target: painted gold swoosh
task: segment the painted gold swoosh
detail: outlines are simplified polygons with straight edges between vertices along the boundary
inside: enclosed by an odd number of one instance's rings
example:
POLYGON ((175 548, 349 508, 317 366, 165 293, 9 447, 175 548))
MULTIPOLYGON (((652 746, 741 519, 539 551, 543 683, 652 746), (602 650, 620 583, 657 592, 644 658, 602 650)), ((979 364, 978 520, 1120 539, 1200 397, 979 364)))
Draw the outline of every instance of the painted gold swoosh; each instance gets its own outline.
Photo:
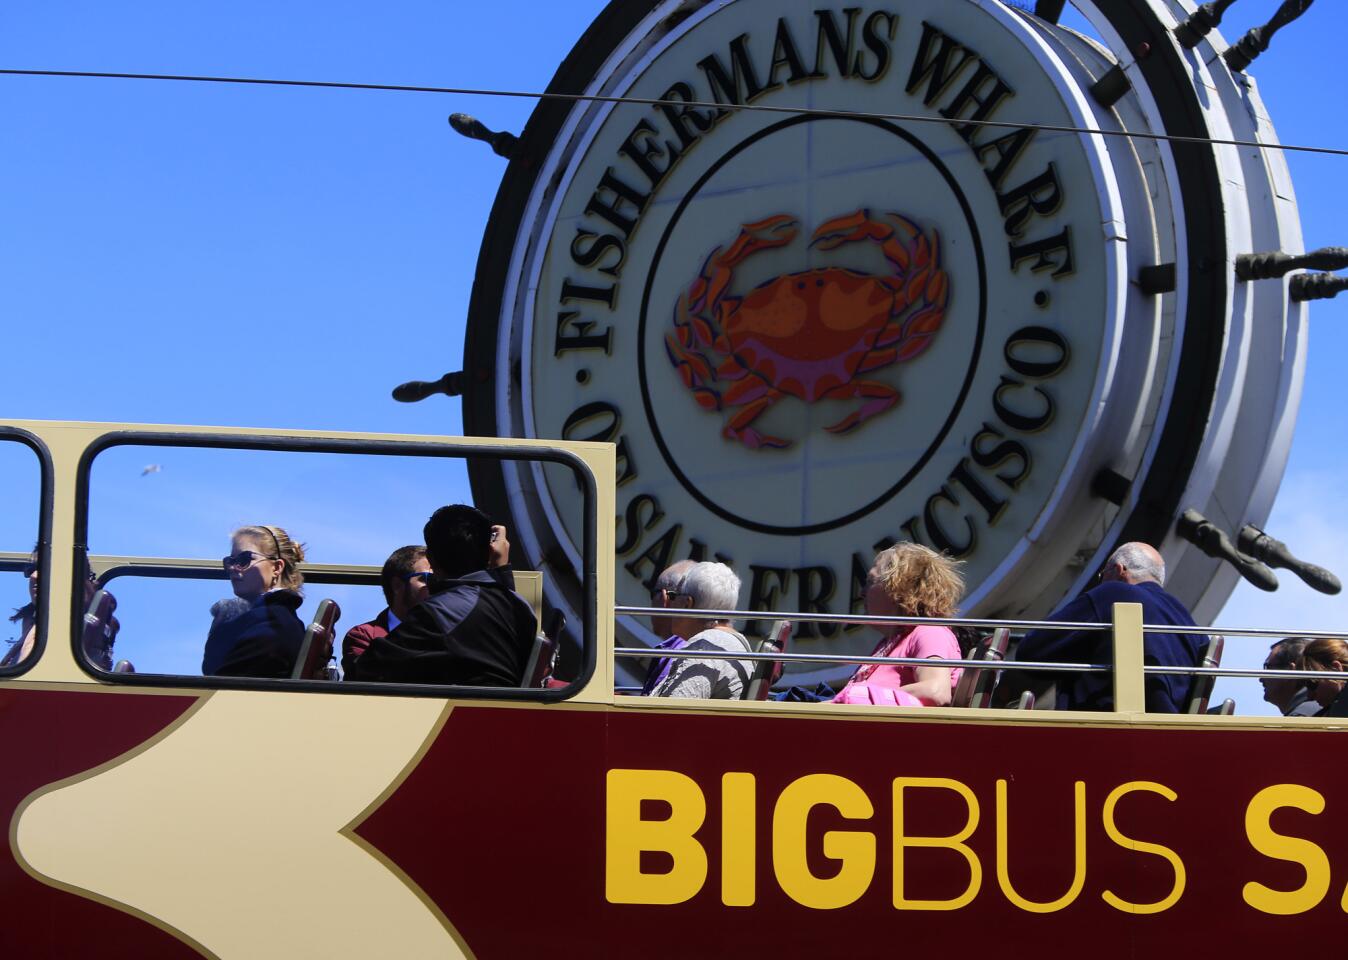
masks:
POLYGON ((445 703, 428 699, 337 696, 220 691, 162 739, 122 762, 44 789, 28 799, 14 820, 14 846, 30 871, 64 888, 77 888, 159 922, 218 958, 369 957, 391 952, 400 957, 465 957, 457 937, 440 913, 428 907, 417 888, 345 833, 345 828, 371 807, 420 755, 440 725, 445 703))

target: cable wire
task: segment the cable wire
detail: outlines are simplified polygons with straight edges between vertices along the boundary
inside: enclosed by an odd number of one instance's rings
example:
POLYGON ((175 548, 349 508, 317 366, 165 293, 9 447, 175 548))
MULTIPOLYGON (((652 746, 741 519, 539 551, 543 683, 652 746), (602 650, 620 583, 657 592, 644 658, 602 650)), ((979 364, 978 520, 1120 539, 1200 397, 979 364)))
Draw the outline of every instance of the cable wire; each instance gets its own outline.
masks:
POLYGON ((1246 147, 1333 156, 1348 156, 1348 149, 1230 139, 1219 139, 1157 133, 1006 121, 978 120, 892 113, 882 113, 754 104, 729 104, 712 101, 693 101, 473 88, 213 76, 44 70, 0 69, 0 75, 172 81, 424 93, 597 103, 755 111, 849 119, 870 119, 1009 129, 1030 129, 1051 132, 1140 139, 1176 143, 1246 147))

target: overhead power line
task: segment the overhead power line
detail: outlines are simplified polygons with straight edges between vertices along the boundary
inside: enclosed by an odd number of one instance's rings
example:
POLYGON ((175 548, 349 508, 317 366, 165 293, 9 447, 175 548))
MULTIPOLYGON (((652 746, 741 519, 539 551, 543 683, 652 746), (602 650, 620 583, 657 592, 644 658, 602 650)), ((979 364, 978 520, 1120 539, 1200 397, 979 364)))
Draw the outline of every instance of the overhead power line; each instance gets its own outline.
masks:
POLYGON ((694 101, 472 88, 238 77, 43 70, 0 69, 0 75, 146 80, 406 92, 583 102, 739 110, 852 119, 868 119, 1010 129, 1031 129, 1053 132, 1207 145, 1221 145, 1335 156, 1348 156, 1348 149, 1230 139, 1207 138, 1145 132, 1006 121, 961 119, 918 115, 755 104, 729 104, 712 101, 694 101))

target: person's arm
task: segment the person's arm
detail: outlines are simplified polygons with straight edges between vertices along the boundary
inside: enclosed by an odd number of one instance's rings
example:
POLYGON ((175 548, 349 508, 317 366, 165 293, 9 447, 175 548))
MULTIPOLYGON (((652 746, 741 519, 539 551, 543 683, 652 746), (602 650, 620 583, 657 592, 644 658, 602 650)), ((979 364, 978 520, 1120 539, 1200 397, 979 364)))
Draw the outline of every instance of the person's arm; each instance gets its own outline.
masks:
POLYGON ((424 603, 412 608, 394 631, 383 636, 370 639, 364 651, 353 660, 345 676, 349 681, 418 682, 423 674, 423 665, 427 657, 443 653, 445 629, 424 603))
MULTIPOLYGON (((24 661, 30 654, 34 645, 35 637, 35 627, 29 627, 20 641, 16 642, 4 655, 0 662, 0 666, 14 666, 24 661)), ((1315 708, 1319 709, 1317 704, 1315 708)))
POLYGON ((343 638, 341 646, 342 655, 341 661, 344 674, 350 671, 354 663, 365 651, 373 638, 369 624, 364 623, 351 628, 343 638))
MULTIPOLYGON (((1082 655, 1081 641, 1082 633, 1075 631, 1039 629, 1031 631, 1025 635, 1017 646, 1013 659, 1024 661, 1070 662, 1082 655)), ((1089 594, 1082 594, 1045 618, 1050 622, 1098 622, 1096 608, 1089 594)))
MULTIPOLYGON (((916 680, 898 688, 916 697, 928 706, 949 706, 952 700, 951 667, 929 667, 916 667, 916 680)), ((931 659, 942 659, 938 656, 933 655, 931 659)))
MULTIPOLYGON (((1187 706, 1187 694, 1193 679, 1187 676, 1168 674, 1147 674, 1144 678, 1144 703, 1146 712, 1176 714, 1184 712, 1187 706)), ((1174 635, 1148 634, 1144 641, 1144 666, 1172 665, 1188 666, 1194 664, 1195 658, 1174 635)))
POLYGON ((473 611, 478 591, 454 588, 446 592, 436 594, 411 609, 395 630, 384 636, 373 639, 363 654, 354 661, 348 679, 369 681, 446 683, 448 665, 463 653, 463 643, 456 633, 473 611))
MULTIPOLYGON (((655 696, 708 699, 720 697, 733 699, 743 696, 744 685, 737 671, 744 670, 743 660, 676 658, 668 676, 655 692, 655 696)), ((683 649, 733 653, 726 645, 703 634, 693 638, 683 649)))
POLYGON ((688 659, 676 664, 663 684, 653 694, 658 697, 670 697, 707 699, 711 698, 715 682, 719 674, 714 661, 688 659))
MULTIPOLYGON (((1085 652, 1093 642, 1091 632, 1040 629, 1025 633, 1011 654, 1010 661, 1049 662, 1070 662, 1089 659, 1085 652)), ((1008 707, 1026 691, 1032 692, 1040 702, 1050 698, 1062 703, 1063 691, 1072 685, 1074 675, 1009 669, 1001 671, 992 698, 991 707, 1008 707)), ((1095 608, 1089 594, 1082 594, 1046 618, 1049 622, 1096 622, 1095 608)))
MULTIPOLYGON (((1143 636, 1143 660, 1145 666, 1186 667, 1201 666, 1204 648, 1210 639, 1206 636, 1185 634, 1148 632, 1143 636)), ((1155 713, 1182 713, 1187 710, 1196 678, 1181 674, 1146 674, 1144 678, 1145 710, 1155 713)), ((1168 613, 1162 608, 1153 609, 1150 603, 1144 606, 1144 621, 1151 624, 1168 622, 1181 626, 1192 626, 1192 620, 1183 609, 1168 613)))
MULTIPOLYGON (((952 699, 951 667, 917 666, 914 682, 902 685, 899 689, 910 694, 929 706, 948 706, 952 699)), ((958 641, 951 630, 939 627, 920 626, 915 629, 913 637, 914 642, 909 656, 932 659, 959 659, 961 654, 958 641)))

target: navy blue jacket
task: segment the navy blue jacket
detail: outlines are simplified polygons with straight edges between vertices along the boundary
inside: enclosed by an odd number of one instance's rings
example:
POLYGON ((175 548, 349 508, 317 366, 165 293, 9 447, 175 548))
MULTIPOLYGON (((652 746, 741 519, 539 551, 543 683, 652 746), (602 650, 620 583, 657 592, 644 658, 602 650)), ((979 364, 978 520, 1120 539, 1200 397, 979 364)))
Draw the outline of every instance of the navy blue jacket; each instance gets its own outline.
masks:
POLYGON ((243 614, 231 620, 215 624, 209 632, 203 657, 202 673, 208 676, 233 676, 267 678, 289 678, 297 660, 306 628, 295 612, 303 600, 298 594, 285 590, 275 590, 264 594, 243 614))
POLYGON ((529 603, 513 591, 514 577, 508 566, 488 571, 476 571, 452 580, 431 580, 429 597, 411 609, 395 630, 382 637, 374 638, 346 672, 346 680, 504 687, 519 687, 537 632, 537 620, 529 603))
MULTIPOLYGON (((1143 624, 1195 625, 1185 606, 1154 582, 1131 584, 1109 580, 1089 590, 1053 613, 1048 619, 1057 622, 1111 622, 1113 603, 1139 603, 1143 607, 1143 624)), ((1028 633, 1019 644, 1014 659, 1026 661, 1112 663, 1112 639, 1110 631, 1059 631, 1039 630, 1028 633)), ((1058 677, 1058 709, 1113 710, 1113 676, 1106 673, 1065 674, 1058 677)), ((1145 665, 1200 666, 1202 649, 1208 638, 1200 634, 1145 633, 1144 661, 1145 665)), ((1184 711, 1193 677, 1183 675, 1147 675, 1145 682, 1146 711, 1177 714, 1184 711)))

